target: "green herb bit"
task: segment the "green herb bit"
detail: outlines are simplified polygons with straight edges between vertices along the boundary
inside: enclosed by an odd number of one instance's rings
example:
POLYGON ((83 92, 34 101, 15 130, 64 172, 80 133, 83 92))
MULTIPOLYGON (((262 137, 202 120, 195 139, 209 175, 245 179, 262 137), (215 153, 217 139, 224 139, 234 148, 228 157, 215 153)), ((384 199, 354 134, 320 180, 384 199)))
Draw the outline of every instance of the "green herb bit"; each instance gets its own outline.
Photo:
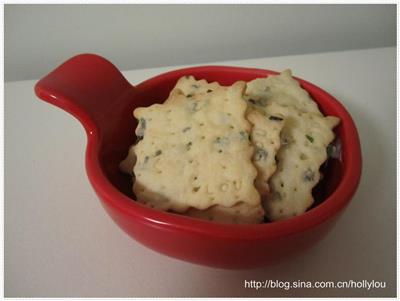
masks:
POLYGON ((251 142, 251 136, 244 131, 240 131, 241 140, 247 140, 251 142))
POLYGON ((269 118, 270 120, 277 121, 282 121, 283 119, 283 118, 271 115, 269 118))
POLYGON ((258 147, 257 147, 255 151, 254 158, 255 161, 265 160, 267 158, 268 154, 268 153, 265 149, 258 147))
POLYGON ((144 132, 144 131, 146 128, 146 120, 144 118, 140 118, 139 121, 139 126, 138 131, 140 132, 144 132))
POLYGON ((196 102, 192 103, 191 108, 191 110, 193 113, 198 111, 201 109, 198 108, 198 104, 199 103, 196 102))
POLYGON ((212 89, 209 89, 205 92, 209 93, 213 91, 212 89))
POLYGON ((137 135, 136 140, 134 144, 136 144, 144 138, 144 136, 138 136, 137 135))
POLYGON ((290 143, 289 139, 287 137, 283 137, 281 140, 281 145, 284 146, 290 143))
POLYGON ((157 150, 155 153, 154 157, 155 155, 155 157, 161 155, 162 153, 162 151, 161 150, 157 150))
POLYGON ((272 196, 273 199, 282 200, 282 196, 280 192, 279 191, 275 191, 272 196))
POLYGON ((214 143, 218 145, 219 149, 221 147, 223 148, 228 145, 229 145, 230 142, 228 137, 216 137, 216 140, 215 138, 214 143))
POLYGON ((140 129, 144 130, 146 127, 146 120, 144 118, 140 118, 139 125, 140 123, 140 129))
POLYGON ((191 149, 192 143, 193 142, 188 142, 186 145, 186 149, 189 151, 191 149))
POLYGON ((144 163, 147 163, 149 159, 149 156, 145 156, 144 163))
POLYGON ((314 138, 312 136, 308 135, 306 135, 306 137, 312 144, 314 142, 314 138))
POLYGON ((182 131, 182 132, 186 132, 191 129, 190 125, 189 127, 185 127, 182 131))
POLYGON ((266 106, 267 102, 267 100, 265 99, 253 100, 255 99, 248 99, 248 101, 254 105, 259 106, 266 106))
POLYGON ((314 171, 313 171, 309 168, 304 172, 303 177, 303 179, 306 181, 314 181, 315 174, 314 171))
POLYGON ((327 147, 327 153, 328 157, 334 157, 334 155, 336 151, 336 147, 334 145, 330 144, 327 147))
POLYGON ((138 137, 143 137, 144 135, 144 134, 146 127, 146 120, 144 118, 140 118, 139 120, 139 124, 135 132, 136 132, 137 138, 140 139, 142 139, 138 137))

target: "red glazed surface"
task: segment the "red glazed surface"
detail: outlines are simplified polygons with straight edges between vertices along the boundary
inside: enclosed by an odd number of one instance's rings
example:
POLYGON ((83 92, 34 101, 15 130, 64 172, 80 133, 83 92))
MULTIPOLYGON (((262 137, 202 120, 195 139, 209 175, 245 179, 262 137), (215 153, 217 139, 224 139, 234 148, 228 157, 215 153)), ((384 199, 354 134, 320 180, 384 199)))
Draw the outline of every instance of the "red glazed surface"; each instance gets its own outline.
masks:
POLYGON ((111 63, 96 55, 84 54, 73 57, 38 82, 35 87, 36 94, 42 99, 61 108, 75 116, 85 128, 88 136, 86 155, 86 170, 91 183, 106 210, 117 224, 136 240, 147 246, 164 254, 184 260, 210 266, 226 268, 243 268, 258 267, 269 264, 306 249, 326 235, 336 221, 340 213, 350 201, 357 188, 361 173, 361 151, 357 131, 350 115, 341 104, 326 92, 306 81, 298 79, 319 105, 324 114, 338 116, 342 121, 335 131, 342 144, 341 159, 332 163, 324 185, 321 189, 325 196, 324 201, 302 215, 282 221, 257 225, 225 225, 158 211, 145 207, 133 201, 130 179, 118 171, 118 164, 126 156, 128 148, 135 140, 134 131, 137 124, 132 115, 133 108, 164 101, 179 77, 186 75, 193 75, 197 78, 218 82, 223 85, 229 85, 239 80, 249 81, 255 78, 277 73, 266 70, 233 67, 211 66, 187 68, 165 73, 134 86, 127 82, 116 68, 111 63))

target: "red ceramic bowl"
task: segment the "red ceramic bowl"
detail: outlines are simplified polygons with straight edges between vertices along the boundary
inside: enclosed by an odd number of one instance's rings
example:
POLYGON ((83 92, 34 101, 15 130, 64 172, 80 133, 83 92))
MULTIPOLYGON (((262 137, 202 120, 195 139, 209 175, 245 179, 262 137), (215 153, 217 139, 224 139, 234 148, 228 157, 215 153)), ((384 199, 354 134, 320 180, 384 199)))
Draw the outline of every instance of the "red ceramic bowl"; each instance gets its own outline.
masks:
POLYGON ((65 110, 77 118, 85 128, 88 138, 86 153, 86 170, 91 183, 106 210, 116 223, 133 238, 150 248, 170 256, 195 263, 216 267, 237 269, 242 268, 258 267, 272 263, 306 249, 326 235, 351 199, 357 188, 361 173, 361 154, 358 134, 352 118, 342 105, 328 93, 308 82, 298 79, 303 87, 311 94, 324 113, 340 117, 341 123, 335 131, 341 143, 341 158, 331 163, 323 184, 316 193, 322 196, 320 203, 301 215, 282 221, 257 225, 229 225, 200 220, 175 214, 157 211, 143 206, 133 200, 130 178, 118 172, 118 164, 126 156, 128 148, 135 141, 134 130, 137 124, 132 115, 134 108, 164 101, 179 77, 186 75, 193 75, 197 78, 218 82, 223 85, 230 85, 239 80, 247 81, 277 73, 269 70, 216 66, 193 67, 165 73, 133 86, 127 82, 115 66, 103 58, 93 54, 82 54, 70 59, 39 81, 34 88, 38 97, 65 110))

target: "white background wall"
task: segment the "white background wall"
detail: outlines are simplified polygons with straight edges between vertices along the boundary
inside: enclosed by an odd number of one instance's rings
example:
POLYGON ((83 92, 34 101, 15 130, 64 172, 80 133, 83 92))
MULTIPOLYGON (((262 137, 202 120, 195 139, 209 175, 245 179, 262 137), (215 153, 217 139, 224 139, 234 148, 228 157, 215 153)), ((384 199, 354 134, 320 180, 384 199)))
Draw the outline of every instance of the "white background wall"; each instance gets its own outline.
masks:
POLYGON ((82 52, 90 52, 103 55, 114 63, 122 70, 229 60, 364 48, 391 46, 396 45, 396 5, 134 5, 5 5, 5 81, 40 78, 69 57, 82 52))

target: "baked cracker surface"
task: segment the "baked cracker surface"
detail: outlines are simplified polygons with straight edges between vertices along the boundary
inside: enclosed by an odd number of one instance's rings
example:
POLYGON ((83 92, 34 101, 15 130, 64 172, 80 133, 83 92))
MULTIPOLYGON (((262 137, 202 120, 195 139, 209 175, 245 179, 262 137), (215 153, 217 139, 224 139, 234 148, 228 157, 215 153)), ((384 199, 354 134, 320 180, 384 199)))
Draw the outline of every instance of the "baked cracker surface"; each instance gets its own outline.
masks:
POLYGON ((246 115, 247 118, 253 126, 251 132, 251 140, 255 148, 252 160, 253 163, 257 169, 258 173, 255 183, 257 189, 262 196, 269 192, 269 186, 268 182, 271 176, 276 171, 276 161, 275 157, 280 147, 280 134, 285 122, 284 117, 280 115, 275 116, 267 114, 264 114, 250 107, 246 115))
POLYGON ((298 81, 292 77, 292 73, 289 68, 278 75, 271 75, 265 78, 258 78, 246 84, 247 86, 245 96, 248 101, 254 105, 262 107, 269 103, 276 103, 285 106, 292 106, 303 112, 313 112, 322 115, 318 108, 318 106, 313 100, 305 89, 303 89, 298 81))
POLYGON ((217 87, 212 92, 190 95, 185 95, 181 89, 174 89, 165 104, 156 104, 146 108, 137 108, 134 112, 134 116, 140 121, 136 133, 144 138, 134 148, 137 159, 134 169, 136 179, 133 189, 139 201, 157 209, 184 212, 191 208, 202 210, 218 205, 226 207, 231 207, 238 203, 244 203, 253 206, 260 204, 260 196, 253 184, 258 172, 251 162, 253 147, 248 139, 251 127, 245 116, 247 105, 242 96, 245 86, 245 82, 238 82, 230 87, 217 87))
POLYGON ((320 181, 320 174, 319 169, 322 163, 326 161, 327 157, 327 147, 334 138, 334 132, 331 130, 338 124, 339 119, 331 116, 325 117, 318 114, 309 112, 305 113, 300 111, 294 107, 284 107, 276 103, 272 103, 265 106, 265 111, 270 114, 275 115, 279 114, 285 117, 285 124, 281 132, 282 145, 277 154, 278 165, 276 171, 269 180, 270 190, 267 196, 263 201, 263 205, 267 216, 270 220, 279 220, 304 213, 313 203, 312 189, 320 181))

